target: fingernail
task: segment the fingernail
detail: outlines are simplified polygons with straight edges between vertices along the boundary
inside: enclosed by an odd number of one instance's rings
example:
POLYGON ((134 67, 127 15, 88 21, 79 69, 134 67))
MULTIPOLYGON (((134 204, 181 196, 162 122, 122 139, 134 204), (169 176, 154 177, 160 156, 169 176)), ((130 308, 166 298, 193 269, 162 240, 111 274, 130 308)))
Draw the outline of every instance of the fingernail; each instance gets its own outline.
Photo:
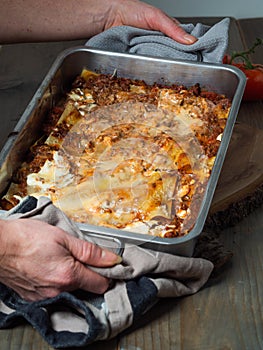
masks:
POLYGON ((118 264, 122 262, 122 258, 121 256, 114 253, 110 251, 106 250, 102 250, 101 255, 102 260, 103 260, 110 263, 111 264, 118 264))
POLYGON ((118 255, 116 257, 116 264, 118 264, 122 262, 122 257, 118 255))
POLYGON ((185 34, 183 38, 184 38, 184 39, 187 43, 192 44, 198 40, 197 38, 189 34, 185 34))

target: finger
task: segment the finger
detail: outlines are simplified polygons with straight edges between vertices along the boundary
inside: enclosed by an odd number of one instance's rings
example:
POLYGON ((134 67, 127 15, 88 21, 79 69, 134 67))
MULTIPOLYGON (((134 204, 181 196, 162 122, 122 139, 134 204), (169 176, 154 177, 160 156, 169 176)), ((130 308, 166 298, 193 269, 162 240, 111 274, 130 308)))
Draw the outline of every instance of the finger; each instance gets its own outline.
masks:
POLYGON ((101 294, 105 292, 109 287, 110 280, 89 269, 79 262, 76 262, 74 270, 74 279, 66 286, 60 288, 53 286, 37 286, 33 287, 28 285, 22 286, 15 285, 11 287, 21 298, 29 302, 32 302, 55 297, 63 291, 67 291, 69 292, 80 288, 81 289, 94 293, 101 294))
POLYGON ((109 279, 89 269, 82 264, 81 263, 77 263, 75 272, 76 280, 76 284, 77 285, 73 286, 73 289, 79 288, 90 292, 101 294, 105 292, 108 289, 109 285, 109 279))
POLYGON ((101 294, 105 292, 109 287, 109 279, 91 270, 79 262, 76 262, 74 269, 74 276, 71 282, 67 286, 55 287, 49 287, 43 286, 37 287, 35 295, 33 293, 29 296, 35 300, 40 300, 42 299, 55 297, 64 291, 70 292, 78 289, 82 289, 94 293, 101 294))
POLYGON ((162 13, 159 14, 160 18, 159 21, 154 23, 154 27, 158 27, 157 29, 176 41, 180 43, 188 45, 192 44, 198 40, 198 39, 190 34, 189 34, 180 26, 180 22, 177 19, 168 17, 166 14, 162 13))
POLYGON ((122 261, 121 257, 110 251, 109 250, 103 249, 96 245, 92 243, 85 241, 81 240, 71 236, 65 237, 67 248, 76 259, 81 262, 93 266, 102 267, 106 267, 116 265, 122 261))

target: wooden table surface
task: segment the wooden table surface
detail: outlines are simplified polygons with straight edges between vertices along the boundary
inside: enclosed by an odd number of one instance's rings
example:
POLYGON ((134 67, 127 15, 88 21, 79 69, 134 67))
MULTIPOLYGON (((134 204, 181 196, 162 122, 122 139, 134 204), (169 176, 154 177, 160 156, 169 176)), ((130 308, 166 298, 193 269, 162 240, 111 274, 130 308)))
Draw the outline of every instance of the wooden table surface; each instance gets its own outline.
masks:
MULTIPOLYGON (((111 350, 119 349, 128 350, 166 350, 170 349, 193 350, 263 350, 263 208, 259 207, 235 226, 224 230, 220 233, 225 246, 233 252, 233 258, 225 270, 211 283, 194 295, 178 299, 166 299, 161 301, 130 331, 107 342, 99 342, 84 349, 111 350)), ((7 136, 11 131, 58 53, 68 47, 82 44, 83 41, 3 45, 0 51, 0 101, 1 109, 0 148, 4 143, 7 136)), ((5 330, 0 330, 0 350, 53 350, 30 325, 24 325, 13 329, 5 330)), ((228 51, 237 50, 243 47, 247 48, 257 37, 263 38, 263 18, 253 19, 232 20, 229 33, 230 37, 228 51)), ((242 103, 237 120, 263 130, 263 101, 252 103, 242 103)), ((220 18, 183 18, 180 22, 200 22, 210 24, 217 22, 220 18)), ((259 48, 253 57, 254 62, 263 63, 263 48, 259 48)))

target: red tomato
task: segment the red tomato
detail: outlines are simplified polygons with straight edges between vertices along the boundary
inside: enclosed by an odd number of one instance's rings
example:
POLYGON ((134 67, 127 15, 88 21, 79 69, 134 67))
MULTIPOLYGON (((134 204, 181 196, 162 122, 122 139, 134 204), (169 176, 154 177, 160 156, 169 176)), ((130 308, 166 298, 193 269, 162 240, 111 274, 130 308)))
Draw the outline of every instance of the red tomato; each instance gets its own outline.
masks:
POLYGON ((247 78, 247 81, 243 97, 243 101, 252 101, 263 100, 263 65, 257 64, 253 64, 254 68, 250 69, 246 68, 244 63, 234 63, 236 62, 228 63, 230 62, 230 58, 229 56, 225 56, 223 60, 223 64, 224 63, 230 64, 237 67, 244 72, 247 78))

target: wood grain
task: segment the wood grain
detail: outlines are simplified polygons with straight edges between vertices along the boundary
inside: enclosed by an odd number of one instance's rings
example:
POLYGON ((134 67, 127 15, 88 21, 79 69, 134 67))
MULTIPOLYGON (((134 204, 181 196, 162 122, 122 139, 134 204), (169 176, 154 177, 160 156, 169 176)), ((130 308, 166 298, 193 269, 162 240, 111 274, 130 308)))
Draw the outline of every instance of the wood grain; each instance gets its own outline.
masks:
POLYGON ((263 145, 263 130, 258 129, 242 124, 236 124, 232 136, 228 150, 221 173, 210 210, 210 214, 220 211, 226 210, 231 204, 238 202, 254 194, 258 188, 263 184, 263 153, 259 145, 263 145))
POLYGON ((254 349, 259 350, 263 348, 262 310, 263 300, 262 286, 263 260, 261 252, 263 248, 262 231, 263 223, 262 209, 255 212, 240 224, 236 226, 235 231, 228 229, 222 232, 222 237, 227 248, 233 251, 232 264, 226 267, 224 271, 209 283, 205 288, 194 295, 176 300, 162 300, 158 306, 148 314, 140 328, 122 337, 120 341, 120 349, 126 350, 143 349, 158 349, 215 350, 229 349, 238 350, 254 349))
MULTIPOLYGON (((228 228, 221 232, 220 237, 226 248, 234 253, 232 260, 219 275, 210 280, 206 287, 193 296, 177 299, 168 299, 162 300, 141 319, 132 329, 110 341, 97 343, 93 345, 81 348, 87 350, 149 350, 259 350, 263 349, 263 284, 263 241, 262 237, 263 223, 262 206, 232 228, 228 228)), ((0 52, 0 75, 3 83, 16 83, 22 80, 22 85, 14 85, 5 90, 0 90, 0 105, 4 115, 0 131, 0 142, 4 144, 7 133, 11 131, 14 124, 23 111, 56 55, 64 48, 80 43, 78 42, 65 42, 63 43, 53 43, 6 45, 0 52), (32 73, 39 70, 38 75, 32 73)), ((6 330, 0 330, 0 350, 53 350, 31 326, 26 325, 6 330)), ((262 35, 263 27, 263 19, 253 19, 236 21, 231 18, 229 50, 238 49, 249 44, 255 35, 262 35)), ((260 103, 242 104, 238 117, 238 121, 257 129, 263 129, 263 105, 260 103)), ((214 18, 188 18, 186 22, 198 22, 212 24, 221 19, 214 18)), ((255 142, 254 132, 251 132, 251 142, 254 148, 263 146, 261 141, 255 142)), ((257 54, 254 58, 262 61, 262 52, 257 54)), ((246 147, 244 146, 243 154, 246 155, 246 147)), ((262 134, 258 130, 255 134, 262 134)), ((220 197, 220 191, 216 196, 220 197)))
MULTIPOLYGON (((144 349, 172 349, 195 350, 230 350, 263 349, 262 312, 263 298, 262 287, 263 267, 261 253, 263 246, 262 234, 263 224, 262 206, 232 228, 229 228, 221 232, 221 239, 226 249, 233 253, 232 262, 202 290, 195 295, 178 300, 164 300, 155 309, 159 317, 152 316, 152 320, 148 325, 147 320, 145 325, 120 339, 120 348, 125 350, 144 349)), ((259 155, 261 151, 262 139, 262 132, 257 129, 263 129, 262 102, 242 104, 237 120, 244 122, 243 126, 235 126, 233 147, 238 148, 240 144, 243 151, 238 150, 239 162, 244 157, 249 158, 245 144, 251 150, 250 154, 255 161, 253 150, 259 155), (246 124, 255 127, 245 132, 246 124), (242 134, 249 134, 248 138, 242 139, 242 134)), ((241 49, 245 36, 240 37, 239 33, 240 27, 235 21, 231 21, 229 47, 229 51, 241 49)), ((220 202, 220 198, 226 179, 222 178, 219 184, 214 203, 220 202)), ((226 166, 225 175, 231 180, 231 168, 239 179, 240 174, 234 166, 226 166)), ((260 170, 252 173, 260 180, 262 172, 262 163, 256 160, 260 170)), ((263 26, 262 19, 255 24, 263 26)), ((232 159, 230 150, 230 156, 227 161, 231 164, 232 159)), ((230 184, 228 192, 234 191, 230 184)), ((246 26, 254 21, 248 20, 246 26)), ((242 164, 248 164, 245 160, 242 164)), ((243 174, 246 179, 245 170, 243 174)))
MULTIPOLYGON (((237 23, 244 48, 247 49, 252 45, 257 37, 262 38, 263 40, 263 23, 262 18, 257 18, 252 20, 250 19, 240 19, 237 23)), ((238 121, 241 121, 247 124, 258 128, 263 129, 263 101, 257 101, 259 102, 248 103, 242 103, 238 117, 238 121)), ((252 62, 257 63, 263 64, 263 45, 257 48, 254 54, 250 55, 252 62)))

